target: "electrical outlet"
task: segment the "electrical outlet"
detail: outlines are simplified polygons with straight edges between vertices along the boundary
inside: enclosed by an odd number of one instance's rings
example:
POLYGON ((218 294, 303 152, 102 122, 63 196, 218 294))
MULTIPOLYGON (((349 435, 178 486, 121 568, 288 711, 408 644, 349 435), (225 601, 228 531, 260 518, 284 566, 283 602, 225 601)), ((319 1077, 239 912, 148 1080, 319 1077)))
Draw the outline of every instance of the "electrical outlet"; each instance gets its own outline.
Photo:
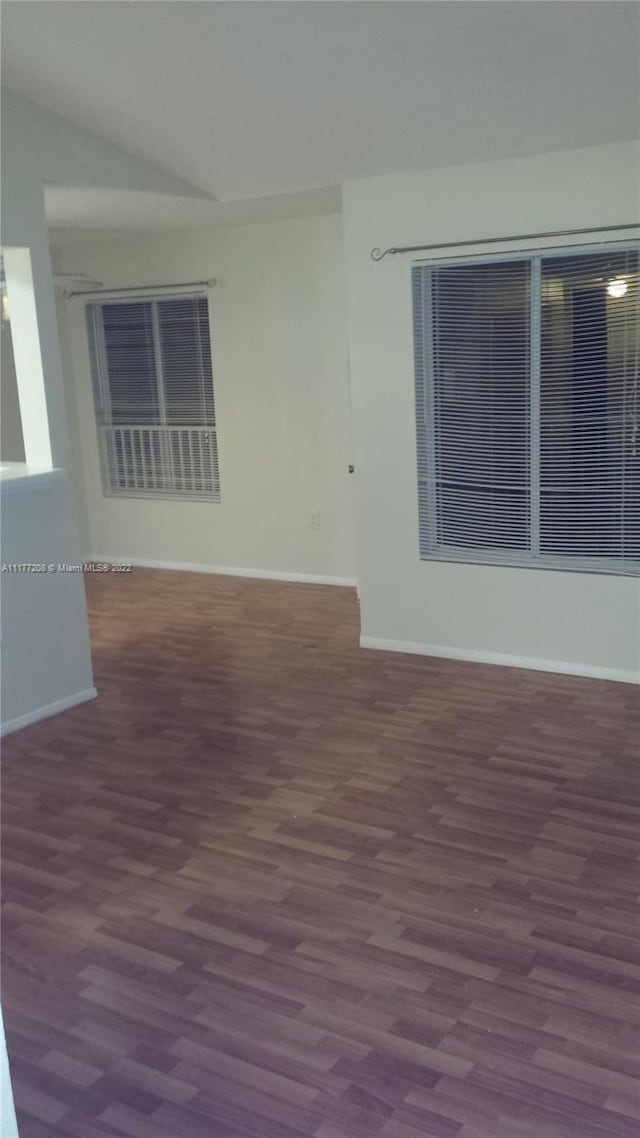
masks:
POLYGON ((311 529, 318 530, 320 527, 320 510, 313 510, 309 516, 309 524, 311 529))

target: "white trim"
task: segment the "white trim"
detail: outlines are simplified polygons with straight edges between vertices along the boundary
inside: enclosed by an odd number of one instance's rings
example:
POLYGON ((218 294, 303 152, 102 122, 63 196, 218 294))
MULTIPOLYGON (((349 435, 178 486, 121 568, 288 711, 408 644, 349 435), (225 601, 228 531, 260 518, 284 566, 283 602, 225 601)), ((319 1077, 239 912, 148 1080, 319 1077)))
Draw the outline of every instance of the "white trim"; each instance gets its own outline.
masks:
POLYGON ((317 584, 355 588, 357 583, 355 578, 284 571, 233 567, 198 563, 180 562, 119 556, 94 554, 86 561, 110 564, 122 564, 131 565, 135 567, 230 576, 312 584, 317 584))
POLYGON ((68 697, 43 706, 33 711, 10 720, 0 725, 0 735, 3 736, 42 720, 58 714, 75 706, 93 699, 97 697, 97 691, 94 686, 68 697))
POLYGON ((402 641, 361 635, 360 640, 360 647, 402 653, 438 657, 449 659, 557 673, 636 684, 640 684, 640 671, 604 667, 576 662, 517 656, 472 649, 457 648, 418 642, 402 641))

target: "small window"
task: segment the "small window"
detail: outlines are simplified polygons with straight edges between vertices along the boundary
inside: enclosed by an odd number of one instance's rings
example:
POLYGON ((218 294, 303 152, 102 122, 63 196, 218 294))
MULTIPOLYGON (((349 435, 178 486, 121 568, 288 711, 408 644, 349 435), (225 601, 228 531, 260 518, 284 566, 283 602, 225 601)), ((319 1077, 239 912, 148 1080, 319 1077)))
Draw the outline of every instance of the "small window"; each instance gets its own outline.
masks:
POLYGON ((413 267, 419 498, 420 554, 427 559, 617 573, 640 571, 640 301, 638 248, 544 253, 453 265, 413 267))
POLYGON ((104 492, 108 495, 170 497, 220 500, 220 490, 207 297, 182 296, 141 301, 117 301, 90 305, 87 309, 90 351, 104 492))

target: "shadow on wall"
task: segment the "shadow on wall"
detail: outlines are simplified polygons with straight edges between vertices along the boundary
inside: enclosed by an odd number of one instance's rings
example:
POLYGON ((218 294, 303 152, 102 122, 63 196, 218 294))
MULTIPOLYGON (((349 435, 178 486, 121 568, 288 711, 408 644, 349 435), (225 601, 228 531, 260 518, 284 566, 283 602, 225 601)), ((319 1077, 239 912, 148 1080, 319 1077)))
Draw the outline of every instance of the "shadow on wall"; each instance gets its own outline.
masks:
POLYGON ((3 304, 2 322, 0 333, 1 360, 0 381, 0 462, 25 462, 25 452, 13 348, 9 315, 5 315, 3 304))
POLYGON ((44 373, 30 249, 26 248, 5 246, 0 261, 0 276, 2 288, 2 403, 3 421, 6 413, 8 421, 2 428, 2 462, 26 462, 33 468, 43 471, 52 469, 52 449, 44 377, 44 373), (5 433, 9 452, 5 455, 5 433))

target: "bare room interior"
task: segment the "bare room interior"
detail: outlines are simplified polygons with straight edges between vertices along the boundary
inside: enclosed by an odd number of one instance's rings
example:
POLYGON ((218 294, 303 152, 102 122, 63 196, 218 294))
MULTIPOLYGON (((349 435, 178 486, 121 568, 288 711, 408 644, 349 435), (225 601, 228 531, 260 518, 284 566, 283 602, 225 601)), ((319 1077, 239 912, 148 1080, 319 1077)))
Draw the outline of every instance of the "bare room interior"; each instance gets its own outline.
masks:
POLYGON ((636 3, 455 0, 4 0, 2 7, 2 378, 0 480, 2 563, 2 937, 0 1138, 637 1138, 640 1133, 640 373, 640 9, 636 3))

